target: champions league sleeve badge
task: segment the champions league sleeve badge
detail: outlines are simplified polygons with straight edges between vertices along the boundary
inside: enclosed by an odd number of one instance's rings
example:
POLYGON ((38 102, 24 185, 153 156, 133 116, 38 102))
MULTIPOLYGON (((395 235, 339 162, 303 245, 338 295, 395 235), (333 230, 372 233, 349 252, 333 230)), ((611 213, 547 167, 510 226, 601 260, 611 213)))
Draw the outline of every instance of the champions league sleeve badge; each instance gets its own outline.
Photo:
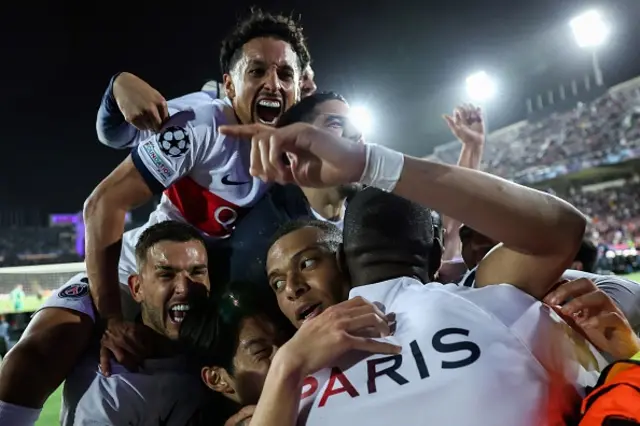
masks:
POLYGON ((185 128, 177 126, 171 126, 162 131, 157 137, 156 139, 158 147, 163 154, 170 158, 181 158, 190 150, 191 143, 188 131, 185 128))

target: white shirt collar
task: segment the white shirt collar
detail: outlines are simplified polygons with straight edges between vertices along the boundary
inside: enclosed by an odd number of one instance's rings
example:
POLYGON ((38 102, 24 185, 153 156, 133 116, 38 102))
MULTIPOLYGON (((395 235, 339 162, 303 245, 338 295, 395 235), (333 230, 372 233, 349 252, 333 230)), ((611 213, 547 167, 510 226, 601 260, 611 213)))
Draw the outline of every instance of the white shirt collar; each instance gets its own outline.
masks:
POLYGON ((387 306, 395 299, 399 290, 412 286, 421 286, 425 285, 420 281, 414 278, 408 277, 400 277, 381 282, 352 288, 349 293, 349 299, 351 299, 359 296, 371 302, 379 302, 387 306))

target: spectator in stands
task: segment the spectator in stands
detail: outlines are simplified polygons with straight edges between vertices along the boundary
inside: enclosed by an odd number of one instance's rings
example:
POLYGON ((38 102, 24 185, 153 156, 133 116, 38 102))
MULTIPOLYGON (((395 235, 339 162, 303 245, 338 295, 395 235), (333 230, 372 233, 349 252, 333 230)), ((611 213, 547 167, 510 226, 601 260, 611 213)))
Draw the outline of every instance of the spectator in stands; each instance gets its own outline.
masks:
MULTIPOLYGON (((529 184, 554 178, 565 174, 600 165, 622 162, 627 159, 638 157, 640 146, 640 98, 636 86, 607 93, 589 105, 580 104, 574 109, 567 112, 555 113, 540 121, 521 123, 497 132, 490 136, 485 152, 485 171, 522 183, 529 184)), ((451 164, 456 162, 460 148, 457 143, 450 143, 436 148, 433 156, 441 161, 451 164)))

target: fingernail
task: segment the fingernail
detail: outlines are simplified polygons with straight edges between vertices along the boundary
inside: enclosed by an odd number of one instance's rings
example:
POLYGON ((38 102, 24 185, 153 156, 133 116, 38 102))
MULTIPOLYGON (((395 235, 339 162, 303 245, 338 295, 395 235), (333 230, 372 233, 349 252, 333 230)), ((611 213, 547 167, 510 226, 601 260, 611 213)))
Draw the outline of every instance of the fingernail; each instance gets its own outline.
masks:
POLYGON ((384 314, 386 310, 386 308, 383 303, 377 302, 373 302, 373 305, 380 309, 384 314))

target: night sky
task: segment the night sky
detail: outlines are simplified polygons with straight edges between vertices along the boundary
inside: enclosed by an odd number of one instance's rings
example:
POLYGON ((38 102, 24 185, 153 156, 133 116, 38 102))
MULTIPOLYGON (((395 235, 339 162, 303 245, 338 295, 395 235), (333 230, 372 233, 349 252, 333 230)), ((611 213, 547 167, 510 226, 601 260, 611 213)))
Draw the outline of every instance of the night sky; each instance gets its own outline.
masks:
POLYGON ((2 7, 3 25, 0 99, 2 116, 0 186, 0 209, 37 208, 47 212, 77 212, 93 187, 127 155, 102 146, 95 137, 95 114, 108 79, 118 71, 132 71, 157 88, 167 99, 198 90, 208 78, 220 79, 218 56, 221 38, 253 4, 268 11, 301 14, 320 89, 340 91, 353 104, 366 104, 372 111, 375 129, 368 139, 416 155, 427 155, 434 146, 452 140, 439 116, 464 100, 464 79, 469 73, 482 69, 497 77, 500 94, 488 105, 492 129, 525 118, 525 98, 589 70, 588 54, 575 46, 567 22, 573 15, 597 6, 613 24, 613 33, 601 56, 606 84, 614 84, 640 74, 640 56, 637 52, 640 35, 640 0, 613 0, 596 3, 573 0, 478 0, 474 1, 452 0, 444 2, 333 0, 198 2, 189 1, 153 2, 131 1, 125 2, 51 2, 47 5, 23 1, 2 7))

